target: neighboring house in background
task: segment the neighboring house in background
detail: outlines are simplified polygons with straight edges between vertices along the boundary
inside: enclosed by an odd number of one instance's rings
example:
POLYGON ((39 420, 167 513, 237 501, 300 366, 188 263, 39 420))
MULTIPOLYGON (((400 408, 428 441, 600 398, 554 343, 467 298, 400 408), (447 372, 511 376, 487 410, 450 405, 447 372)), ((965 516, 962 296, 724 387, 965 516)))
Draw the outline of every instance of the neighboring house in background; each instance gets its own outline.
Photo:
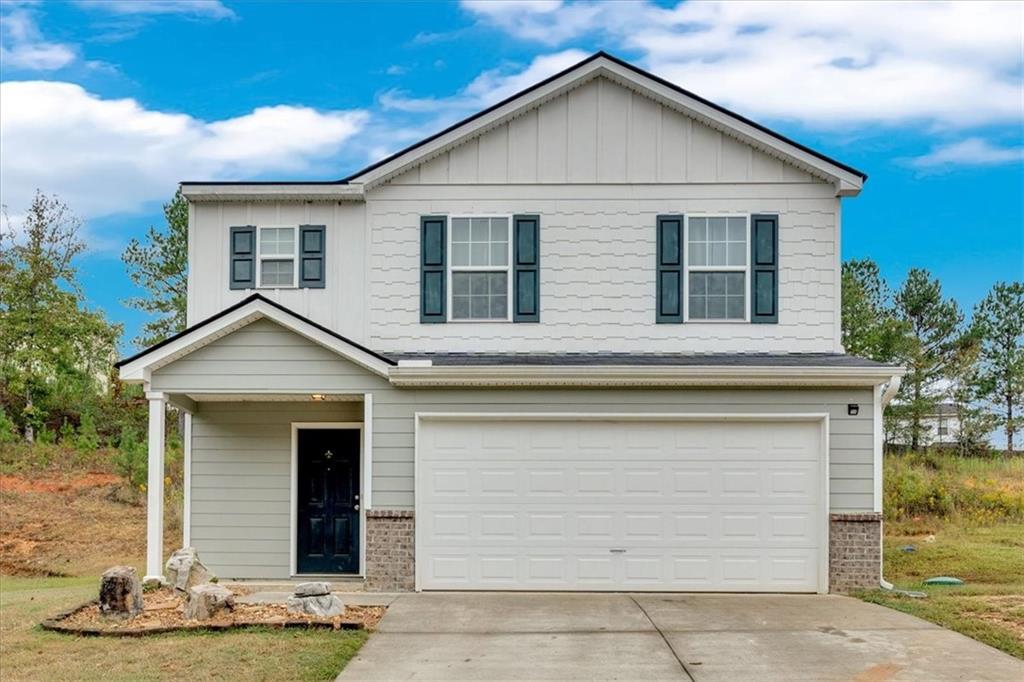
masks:
POLYGON ((119 364, 123 380, 144 383, 150 402, 149 575, 160 573, 164 408, 167 402, 186 410, 184 543, 197 547, 206 563, 223 577, 264 578, 345 574, 363 577, 369 589, 825 591, 877 586, 880 576, 882 409, 903 370, 843 354, 840 338, 840 201, 860 192, 865 175, 606 54, 599 54, 339 182, 189 182, 182 185, 190 204, 188 330, 119 364))
MULTIPOLYGON (((922 434, 921 440, 923 445, 949 446, 957 444, 960 430, 960 419, 955 405, 951 403, 939 403, 931 413, 927 415, 921 420, 922 434)), ((891 442, 895 445, 910 445, 910 422, 900 419, 891 442)))

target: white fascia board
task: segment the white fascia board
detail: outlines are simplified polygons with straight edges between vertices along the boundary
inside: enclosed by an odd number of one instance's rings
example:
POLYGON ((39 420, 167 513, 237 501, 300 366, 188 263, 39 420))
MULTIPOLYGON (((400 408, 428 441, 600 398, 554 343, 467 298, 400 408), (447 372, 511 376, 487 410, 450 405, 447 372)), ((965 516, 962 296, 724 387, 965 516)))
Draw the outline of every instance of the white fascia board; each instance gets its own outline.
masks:
POLYGON ((518 386, 639 387, 875 387, 905 373, 902 368, 844 368, 696 366, 494 366, 411 368, 413 367, 391 367, 388 377, 393 385, 401 387, 518 386))
POLYGON ((223 201, 295 200, 322 201, 362 201, 364 197, 364 187, 360 184, 253 184, 240 183, 236 184, 191 184, 182 186, 182 193, 189 201, 196 202, 223 201))
POLYGON ((131 362, 127 363, 120 368, 120 380, 130 383, 143 382, 148 374, 226 335, 259 319, 266 318, 299 335, 330 350, 380 376, 387 377, 390 365, 381 359, 363 351, 336 337, 263 301, 257 300, 241 307, 131 362))

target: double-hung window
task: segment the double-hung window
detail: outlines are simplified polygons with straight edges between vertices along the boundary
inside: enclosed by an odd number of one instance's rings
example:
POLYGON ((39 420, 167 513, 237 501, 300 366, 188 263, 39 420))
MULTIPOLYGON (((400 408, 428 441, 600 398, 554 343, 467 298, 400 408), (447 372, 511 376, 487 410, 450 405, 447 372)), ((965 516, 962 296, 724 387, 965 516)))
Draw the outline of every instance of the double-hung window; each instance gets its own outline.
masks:
POLYGON ((258 256, 257 271, 259 287, 289 288, 297 286, 297 271, 296 264, 297 242, 295 227, 260 227, 258 231, 258 256))
POLYGON ((486 320, 497 321, 511 321, 511 308, 509 304, 511 248, 509 215, 489 217, 452 217, 450 233, 449 307, 451 320, 476 321, 486 320))
POLYGON ((687 216, 686 229, 686 320, 748 321, 749 237, 749 220, 747 216, 687 216))

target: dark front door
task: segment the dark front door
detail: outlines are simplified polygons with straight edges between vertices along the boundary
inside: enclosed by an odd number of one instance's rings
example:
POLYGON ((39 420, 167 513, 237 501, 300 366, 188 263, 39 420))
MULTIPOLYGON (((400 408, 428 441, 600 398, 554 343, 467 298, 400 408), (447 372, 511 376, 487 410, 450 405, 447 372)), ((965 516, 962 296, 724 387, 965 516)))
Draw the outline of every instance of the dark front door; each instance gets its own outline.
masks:
POLYGON ((297 452, 298 497, 297 502, 297 572, 302 574, 359 573, 359 528, 360 432, 353 429, 300 429, 298 433, 297 452))

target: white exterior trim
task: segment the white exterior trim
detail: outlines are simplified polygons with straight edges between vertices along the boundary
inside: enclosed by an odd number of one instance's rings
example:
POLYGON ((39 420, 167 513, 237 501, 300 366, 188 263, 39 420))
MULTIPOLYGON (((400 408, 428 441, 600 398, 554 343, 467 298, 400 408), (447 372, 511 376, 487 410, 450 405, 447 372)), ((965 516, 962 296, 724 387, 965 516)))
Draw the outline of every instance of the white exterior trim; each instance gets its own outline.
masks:
POLYGON ((359 541, 359 569, 358 576, 365 577, 366 541, 366 507, 363 503, 364 492, 362 472, 365 458, 365 430, 361 422, 291 422, 291 454, 289 511, 290 515, 289 532, 289 575, 293 577, 300 576, 297 572, 297 470, 298 464, 297 441, 299 429, 354 429, 360 432, 360 474, 359 482, 360 488, 359 503, 360 534, 359 541))
POLYGON ((182 523, 183 535, 183 547, 191 547, 191 488, 192 442, 193 416, 191 412, 184 412, 183 450, 183 519, 182 523))
POLYGON ((521 365, 491 366, 453 366, 436 365, 424 368, 403 366, 391 367, 388 377, 394 386, 559 386, 614 387, 639 386, 672 387, 700 386, 755 387, 866 387, 881 384, 905 373, 902 368, 881 367, 809 368, 802 367, 692 366, 625 365, 621 366, 543 366, 521 365))
POLYGON ((148 403, 148 460, 147 483, 147 556, 145 580, 155 579, 163 581, 164 479, 166 416, 166 396, 162 393, 147 393, 148 403))
POLYGON ((148 374, 220 338, 257 320, 266 318, 330 350, 376 374, 386 377, 388 373, 389 363, 346 342, 291 314, 287 313, 263 300, 254 300, 185 335, 120 367, 120 378, 128 383, 148 382, 148 374))
MULTIPOLYGON (((793 421, 820 422, 822 450, 819 472, 821 483, 821 509, 822 517, 818 533, 819 548, 817 593, 826 595, 829 591, 830 470, 829 414, 825 412, 791 413, 743 413, 731 412, 709 413, 640 413, 508 412, 415 412, 414 417, 414 514, 418 517, 420 509, 420 433, 422 420, 471 421, 647 421, 670 422, 704 421, 793 421)), ((423 545, 422 524, 416 522, 414 545, 414 591, 422 592, 420 551, 423 545)))
POLYGON ((369 512, 372 508, 372 487, 373 445, 373 393, 364 393, 363 398, 363 424, 366 425, 362 432, 363 459, 361 469, 363 479, 361 499, 361 508, 369 512))

